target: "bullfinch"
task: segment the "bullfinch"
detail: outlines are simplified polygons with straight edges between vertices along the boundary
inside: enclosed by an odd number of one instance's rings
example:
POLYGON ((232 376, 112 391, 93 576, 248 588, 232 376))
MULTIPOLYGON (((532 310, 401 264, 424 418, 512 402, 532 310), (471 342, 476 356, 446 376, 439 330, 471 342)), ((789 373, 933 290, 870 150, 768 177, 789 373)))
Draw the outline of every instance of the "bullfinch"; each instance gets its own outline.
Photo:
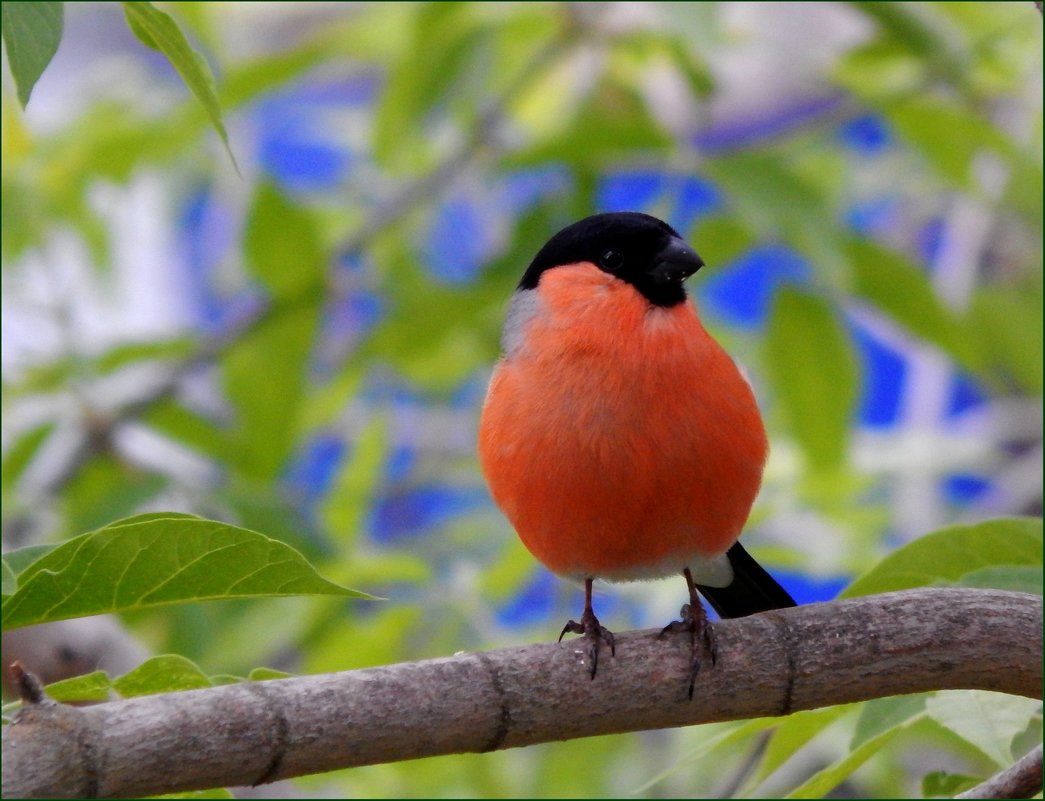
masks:
POLYGON ((595 678, 601 642, 615 652, 614 635, 600 624, 591 605, 594 578, 615 582, 651 579, 682 573, 690 594, 680 618, 660 632, 689 631, 692 655, 689 697, 704 654, 715 660, 715 640, 697 591, 726 619, 796 605, 792 598, 737 542, 759 489, 769 444, 752 390, 730 357, 704 328, 683 283, 704 264, 699 256, 668 223, 642 213, 609 213, 587 217, 559 231, 537 252, 510 301, 501 342, 503 354, 494 370, 481 415, 478 447, 481 464, 493 497, 529 551, 553 573, 585 584, 585 606, 579 621, 569 620, 559 637, 574 632, 587 638, 590 676, 595 678))

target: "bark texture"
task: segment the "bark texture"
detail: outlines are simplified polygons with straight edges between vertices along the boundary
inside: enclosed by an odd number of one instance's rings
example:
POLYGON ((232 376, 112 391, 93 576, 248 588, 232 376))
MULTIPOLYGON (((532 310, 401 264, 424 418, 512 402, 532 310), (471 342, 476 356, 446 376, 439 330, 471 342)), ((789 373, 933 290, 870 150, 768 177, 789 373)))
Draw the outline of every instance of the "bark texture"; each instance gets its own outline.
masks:
POLYGON ((3 796, 8 797, 131 797, 221 786, 247 785, 340 768, 461 752, 481 752, 596 735, 776 715, 837 704, 938 689, 984 689, 1042 698, 1042 600, 1039 596, 987 590, 919 589, 794 608, 715 623, 719 660, 700 671, 693 700, 687 700, 691 644, 685 635, 657 639, 655 630, 624 633, 617 638, 616 656, 603 655, 596 678, 589 680, 583 643, 540 644, 360 670, 159 695, 76 708, 47 702, 27 707, 3 733, 3 796))

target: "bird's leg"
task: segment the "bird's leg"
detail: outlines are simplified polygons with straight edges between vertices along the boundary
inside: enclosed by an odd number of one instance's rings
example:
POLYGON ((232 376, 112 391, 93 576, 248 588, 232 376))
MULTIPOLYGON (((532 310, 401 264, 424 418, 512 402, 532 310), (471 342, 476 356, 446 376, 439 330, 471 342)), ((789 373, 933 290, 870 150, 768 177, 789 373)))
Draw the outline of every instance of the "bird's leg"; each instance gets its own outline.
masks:
POLYGON ((590 666, 590 677, 594 679, 597 669, 599 651, 601 642, 605 642, 610 648, 611 656, 615 656, 615 642, 614 635, 600 624, 592 609, 592 591, 593 579, 588 577, 585 581, 585 607, 579 622, 572 620, 568 621, 559 636, 560 643, 566 632, 584 635, 589 641, 588 655, 590 666))
POLYGON ((689 568, 683 570, 689 592, 689 603, 682 606, 680 613, 681 619, 670 623, 663 628, 659 636, 663 637, 669 632, 688 631, 690 635, 691 649, 691 663, 688 695, 692 700, 696 678, 701 668, 703 653, 707 653, 713 667, 717 658, 717 644, 713 628, 708 620, 706 612, 700 599, 689 568))

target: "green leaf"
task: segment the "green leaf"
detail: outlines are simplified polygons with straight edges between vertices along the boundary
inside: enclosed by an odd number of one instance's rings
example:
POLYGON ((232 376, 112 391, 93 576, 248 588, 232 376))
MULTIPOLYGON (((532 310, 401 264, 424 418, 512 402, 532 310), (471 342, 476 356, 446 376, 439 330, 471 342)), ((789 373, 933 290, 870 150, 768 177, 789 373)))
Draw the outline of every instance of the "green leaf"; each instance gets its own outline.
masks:
POLYGON ((62 505, 66 519, 66 531, 90 531, 108 525, 113 520, 125 517, 153 498, 167 483, 163 476, 138 469, 126 463, 109 452, 103 452, 83 465, 66 487, 62 505))
POLYGON ((656 775, 630 793, 635 796, 645 794, 647 790, 681 768, 684 764, 702 759, 719 748, 736 743, 754 734, 776 725, 775 718, 761 718, 738 723, 710 724, 704 728, 715 732, 694 749, 687 753, 673 765, 656 775))
MULTIPOLYGON (((461 325, 462 319, 475 319, 477 309, 496 307, 499 319, 510 290, 509 282, 492 279, 492 270, 468 287, 448 286, 431 279, 420 265, 423 261, 400 239, 383 242, 375 259, 389 275, 388 280, 394 288, 393 304, 381 322, 361 345, 356 357, 361 361, 376 359, 392 364, 402 375, 426 388, 445 392, 456 386, 476 369, 490 363, 497 355, 496 337, 484 337, 478 327, 461 325)), ((518 272, 517 261, 511 272, 518 272)), ((498 318, 494 327, 501 325, 498 318)))
POLYGON ((301 554, 282 543, 252 531, 209 520, 175 517, 110 526, 70 539, 30 565, 19 576, 19 588, 4 600, 2 618, 4 629, 75 617, 139 609, 166 604, 248 597, 316 594, 368 598, 372 596, 334 584, 320 577, 301 554))
POLYGON ((252 669, 248 678, 232 676, 207 676, 194 662, 180 655, 168 654, 149 658, 136 668, 114 680, 110 678, 107 672, 100 670, 47 684, 44 690, 49 698, 64 703, 100 702, 110 700, 114 693, 124 698, 204 688, 246 681, 257 681, 289 678, 295 674, 264 667, 252 669))
POLYGON ((694 226, 690 233, 689 241, 709 266, 713 269, 722 267, 740 256, 755 243, 754 233, 736 217, 721 215, 708 215, 702 217, 694 226))
POLYGON ((1023 391, 1031 395, 1041 395, 1043 387, 1043 366, 1045 362, 1045 326, 1043 322, 1043 288, 1039 286, 984 287, 977 290, 973 296, 968 317, 968 328, 978 334, 979 340, 1006 377, 1016 382, 1023 391))
POLYGON ((133 670, 113 681, 112 686, 124 698, 153 694, 205 688, 213 686, 212 681, 191 660, 179 655, 170 654, 152 657, 133 670))
POLYGON ((207 62, 191 47, 177 24, 170 16, 156 8, 149 2, 123 2, 126 21, 133 33, 143 44, 164 54, 202 105, 216 130, 235 168, 239 172, 235 157, 231 149, 223 122, 221 108, 216 95, 213 75, 207 62))
POLYGON ((850 745, 850 750, 854 750, 862 745, 895 728, 908 726, 925 716, 926 702, 930 696, 926 694, 910 695, 876 699, 865 702, 862 706, 850 745))
POLYGON ((3 458, 0 468, 0 485, 6 491, 12 489, 15 483, 36 454, 43 443, 54 429, 55 425, 52 421, 33 428, 18 437, 3 458))
POLYGON ((409 22, 410 40, 393 64, 374 114, 372 139, 375 159, 384 167, 399 170, 405 167, 417 169, 420 165, 417 151, 426 149, 428 144, 423 135, 427 114, 447 93, 449 89, 466 70, 478 39, 480 21, 470 3, 427 3, 417 7, 409 22))
POLYGON ((984 779, 963 774, 949 773, 945 771, 933 771, 924 776, 922 782, 922 795, 926 798, 952 798, 964 791, 970 789, 983 781, 984 779))
POLYGON ((974 157, 985 150, 990 150, 1010 161, 1019 160, 1018 151, 1011 141, 985 118, 956 104, 923 93, 885 107, 886 116, 900 136, 907 140, 939 175, 959 188, 974 190, 976 185, 970 170, 974 157))
POLYGON ((846 274, 847 266, 834 214, 824 187, 799 171, 776 154, 764 153, 743 153, 709 160, 705 166, 707 173, 725 191, 739 218, 749 222, 765 239, 778 240, 783 239, 809 259, 826 285, 840 285, 840 278, 846 274))
POLYGON ((211 788, 213 789, 188 791, 176 793, 154 796, 150 797, 157 799, 231 799, 236 798, 235 794, 230 790, 226 788, 211 788))
POLYGON ((901 45, 893 41, 875 40, 851 49, 834 63, 832 71, 834 78, 844 87, 871 104, 882 104, 917 91, 924 85, 928 70, 926 63, 901 45))
POLYGON ((247 678, 250 681, 255 681, 276 680, 294 677, 294 674, 266 667, 259 667, 251 670, 247 678))
POLYGON ((996 566, 1041 566, 1043 543, 1042 520, 1034 518, 1002 518, 977 524, 953 526, 924 536, 907 544, 890 554, 869 571, 855 580, 839 597, 843 598, 894 591, 935 584, 940 581, 955 581, 975 570, 996 566))
POLYGON ((857 394, 858 370, 852 348, 842 325, 829 304, 819 298, 790 289, 782 289, 773 304, 765 341, 764 362, 776 395, 794 436, 801 445, 814 469, 829 469, 839 466, 846 457, 850 425, 857 394))
POLYGON ((1014 761, 1012 746, 1014 738, 1025 731, 1033 719, 1041 715, 1042 704, 1038 700, 985 691, 963 690, 959 691, 941 691, 927 701, 926 709, 930 717, 938 723, 973 745, 1000 766, 1007 766, 1014 761))
POLYGON ((65 703, 86 702, 99 702, 109 700, 111 695, 112 683, 106 671, 97 670, 89 673, 58 681, 49 684, 44 688, 47 696, 57 701, 65 703))
POLYGON ((1043 575, 1041 566, 1018 566, 1007 565, 987 567, 972 571, 949 583, 958 586, 977 588, 994 589, 1043 595, 1043 575))
POLYGON ((268 183, 262 183, 256 191, 247 220, 244 242, 245 260, 253 275, 261 281, 272 295, 278 298, 295 298, 307 292, 321 290, 326 263, 326 255, 319 236, 316 224, 309 213, 302 207, 289 201, 276 187, 268 183))
POLYGON ((61 41, 63 30, 63 2, 19 2, 5 1, 0 6, 0 19, 2 23, 2 34, 12 75, 14 79, 20 103, 25 109, 35 84, 53 57, 61 41))
POLYGON ((0 573, 2 573, 2 595, 7 596, 13 594, 17 588, 17 577, 15 573, 11 568, 5 558, 0 565, 0 573))
POLYGON ((738 797, 760 796, 757 787, 793 756, 827 727, 853 708, 849 705, 839 705, 821 709, 805 711, 790 715, 780 723, 772 733, 759 764, 738 795, 738 797))
POLYGON ((323 521, 335 540, 344 544, 354 542, 374 497, 375 491, 383 477, 383 468, 386 462, 388 449, 388 438, 387 423, 383 416, 377 415, 366 426, 353 443, 350 457, 344 460, 322 509, 323 521))
POLYGON ((853 291, 871 303, 913 334, 941 348, 970 370, 977 371, 983 366, 978 343, 981 333, 972 327, 964 328, 957 317, 941 302, 926 273, 902 255, 867 240, 853 239, 846 245, 846 254, 852 269, 853 291))
POLYGON ((562 162, 587 169, 596 169, 617 164, 620 159, 635 159, 644 154, 654 154, 669 150, 673 139, 651 115, 642 98, 632 89, 605 79, 577 110, 571 123, 565 129, 538 141, 535 145, 504 157, 502 163, 511 167, 527 167, 552 161, 562 162))
POLYGON ((125 343, 112 348, 94 360, 92 366, 97 373, 103 375, 119 369, 129 364, 152 359, 183 359, 192 354, 194 342, 187 337, 168 340, 125 343))
POLYGON ((859 747, 825 768, 819 771, 785 796, 787 798, 823 798, 892 740, 905 727, 894 727, 866 741, 859 747))
POLYGON ((677 31, 656 31, 644 28, 636 28, 615 39, 612 45, 618 68, 621 72, 640 74, 646 71, 649 65, 666 62, 672 64, 686 81, 695 98, 708 98, 715 88, 714 78, 707 64, 702 60, 698 48, 693 47, 693 42, 677 31))
POLYGON ((240 683, 247 679, 244 677, 231 674, 216 674, 209 676, 210 680, 214 686, 223 686, 240 683))
POLYGON ((32 563, 56 547, 52 544, 42 544, 38 545, 28 546, 5 553, 2 557, 2 567, 4 579, 3 595, 13 594, 17 585, 17 575, 32 563))
POLYGON ((961 89, 965 87, 971 55, 958 27, 935 8, 927 4, 861 0, 851 5, 877 22, 887 42, 905 49, 914 58, 930 67, 935 75, 961 89))
POLYGON ((279 473, 295 444, 309 358, 314 343, 327 258, 314 220, 304 209, 291 203, 271 185, 261 185, 255 194, 244 238, 244 248, 248 265, 275 299, 276 304, 258 326, 236 344, 224 358, 225 389, 238 414, 238 427, 232 439, 233 452, 227 457, 248 478, 267 481, 279 473))
POLYGON ((159 432, 189 447, 209 456, 222 458, 227 455, 225 436, 226 432, 213 422, 186 408, 175 399, 169 398, 153 404, 141 418, 142 422, 159 432))
POLYGON ((201 520, 205 519, 195 514, 169 511, 162 511, 137 514, 119 519, 107 524, 104 528, 115 528, 115 527, 160 520, 201 520))
POLYGON ((224 359, 224 383, 226 392, 237 413, 237 427, 230 441, 233 449, 228 456, 229 461, 247 478, 262 481, 272 480, 283 467, 296 443, 301 403, 305 395, 305 380, 319 316, 316 307, 306 304, 271 315, 233 346, 224 359))

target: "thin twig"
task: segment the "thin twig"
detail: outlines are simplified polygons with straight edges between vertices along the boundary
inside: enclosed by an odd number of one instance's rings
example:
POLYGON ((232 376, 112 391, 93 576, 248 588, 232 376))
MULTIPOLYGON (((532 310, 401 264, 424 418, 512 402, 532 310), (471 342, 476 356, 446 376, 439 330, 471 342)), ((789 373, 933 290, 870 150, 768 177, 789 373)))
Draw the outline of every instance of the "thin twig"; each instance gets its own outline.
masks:
POLYGON ((9 667, 18 689, 20 698, 23 704, 34 705, 43 703, 47 700, 40 681, 35 675, 25 669, 21 662, 16 660, 9 667))
POLYGON ((960 799, 985 799, 1032 798, 1043 790, 1043 745, 1039 745, 1010 767, 1000 772, 986 781, 956 796, 960 799))

